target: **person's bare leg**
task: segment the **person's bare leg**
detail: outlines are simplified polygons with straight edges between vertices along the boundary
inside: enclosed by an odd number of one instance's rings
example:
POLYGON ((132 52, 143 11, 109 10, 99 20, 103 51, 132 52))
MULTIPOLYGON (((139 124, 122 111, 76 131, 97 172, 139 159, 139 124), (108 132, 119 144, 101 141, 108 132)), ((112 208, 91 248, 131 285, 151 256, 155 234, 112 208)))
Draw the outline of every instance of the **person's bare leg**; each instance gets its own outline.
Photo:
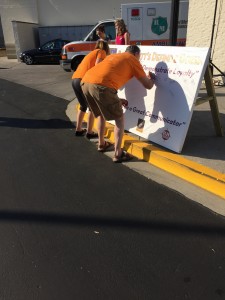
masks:
POLYGON ((105 118, 104 120, 103 115, 102 117, 101 115, 97 117, 98 122, 97 123, 98 137, 98 141, 99 145, 104 145, 105 141, 104 137, 105 131, 105 118))
POLYGON ((82 124, 85 113, 86 112, 84 112, 80 110, 78 110, 77 117, 76 127, 76 131, 81 131, 82 129, 82 124))
POLYGON ((115 157, 120 157, 122 153, 122 151, 121 147, 124 131, 124 115, 122 115, 122 117, 115 119, 114 133, 115 145, 115 157))
POLYGON ((93 132, 92 128, 93 130, 94 120, 94 116, 92 112, 90 111, 88 112, 87 121, 87 133, 91 134, 93 132))

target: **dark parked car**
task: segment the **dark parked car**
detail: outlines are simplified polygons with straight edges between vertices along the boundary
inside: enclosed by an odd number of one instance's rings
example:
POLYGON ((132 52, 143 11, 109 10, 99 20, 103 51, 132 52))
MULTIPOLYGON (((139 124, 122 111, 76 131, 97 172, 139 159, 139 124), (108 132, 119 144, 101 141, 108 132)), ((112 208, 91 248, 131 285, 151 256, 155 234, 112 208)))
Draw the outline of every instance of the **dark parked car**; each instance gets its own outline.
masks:
POLYGON ((36 49, 33 49, 25 51, 20 54, 20 60, 28 65, 30 65, 36 63, 42 63, 46 64, 51 63, 57 63, 59 64, 62 47, 66 44, 70 42, 71 41, 59 39, 55 39, 48 42, 36 49))

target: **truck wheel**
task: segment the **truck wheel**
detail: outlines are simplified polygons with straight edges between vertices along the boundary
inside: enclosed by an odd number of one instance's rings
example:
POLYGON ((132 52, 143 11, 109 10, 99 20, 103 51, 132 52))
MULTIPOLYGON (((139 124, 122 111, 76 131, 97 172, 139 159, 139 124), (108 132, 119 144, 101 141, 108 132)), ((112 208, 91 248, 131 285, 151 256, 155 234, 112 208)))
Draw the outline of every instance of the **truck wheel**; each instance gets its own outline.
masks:
POLYGON ((80 64, 84 57, 79 57, 75 59, 71 62, 71 67, 72 71, 75 71, 77 68, 79 64, 80 64))

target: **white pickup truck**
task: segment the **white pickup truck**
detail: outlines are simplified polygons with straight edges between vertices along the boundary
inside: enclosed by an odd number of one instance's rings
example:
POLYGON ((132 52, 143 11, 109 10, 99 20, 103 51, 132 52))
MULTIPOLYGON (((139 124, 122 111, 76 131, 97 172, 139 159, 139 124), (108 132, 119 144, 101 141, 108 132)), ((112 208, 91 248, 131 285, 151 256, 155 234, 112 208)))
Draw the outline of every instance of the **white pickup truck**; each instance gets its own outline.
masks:
POLYGON ((63 46, 61 54, 61 57, 60 64, 63 69, 68 72, 73 71, 75 71, 77 67, 82 60, 85 56, 87 54, 94 49, 97 39, 98 41, 98 37, 96 34, 96 28, 100 25, 104 25, 105 31, 105 33, 109 36, 112 43, 114 43, 115 37, 115 28, 114 21, 115 20, 111 19, 109 20, 99 21, 92 29, 84 39, 80 41, 74 41, 67 44, 63 46))
MULTIPOLYGON (((171 11, 171 1, 165 1, 163 2, 135 3, 127 4, 121 4, 121 16, 128 28, 130 35, 130 44, 144 45, 165 46, 169 44, 170 23, 171 11)), ((75 41, 65 45, 62 50, 60 64, 65 71, 74 71, 85 56, 87 54, 94 49, 97 40, 96 29, 99 25, 104 25, 106 34, 110 36, 110 43, 114 45, 116 32, 115 33, 114 19, 99 21, 82 41, 75 41)), ((177 46, 185 46, 186 42, 186 36, 188 20, 188 12, 189 0, 181 0, 179 7, 178 32, 177 41, 177 46)))

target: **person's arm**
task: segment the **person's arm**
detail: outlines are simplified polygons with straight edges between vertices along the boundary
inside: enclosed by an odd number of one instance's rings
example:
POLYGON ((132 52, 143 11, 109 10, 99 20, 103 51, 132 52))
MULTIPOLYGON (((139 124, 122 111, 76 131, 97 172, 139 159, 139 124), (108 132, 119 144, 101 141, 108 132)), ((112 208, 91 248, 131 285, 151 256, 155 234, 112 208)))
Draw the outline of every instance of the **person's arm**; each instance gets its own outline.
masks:
POLYGON ((106 56, 106 52, 104 50, 100 50, 100 48, 97 53, 95 64, 96 65, 102 61, 103 61, 106 56))
POLYGON ((127 32, 124 34, 125 44, 126 45, 130 45, 130 34, 131 33, 127 32))
POLYGON ((149 72, 149 75, 145 77, 142 77, 138 79, 146 89, 151 89, 153 87, 155 80, 155 74, 151 72, 149 72))
POLYGON ((102 61, 104 60, 101 58, 97 58, 95 62, 95 66, 96 65, 102 61))

